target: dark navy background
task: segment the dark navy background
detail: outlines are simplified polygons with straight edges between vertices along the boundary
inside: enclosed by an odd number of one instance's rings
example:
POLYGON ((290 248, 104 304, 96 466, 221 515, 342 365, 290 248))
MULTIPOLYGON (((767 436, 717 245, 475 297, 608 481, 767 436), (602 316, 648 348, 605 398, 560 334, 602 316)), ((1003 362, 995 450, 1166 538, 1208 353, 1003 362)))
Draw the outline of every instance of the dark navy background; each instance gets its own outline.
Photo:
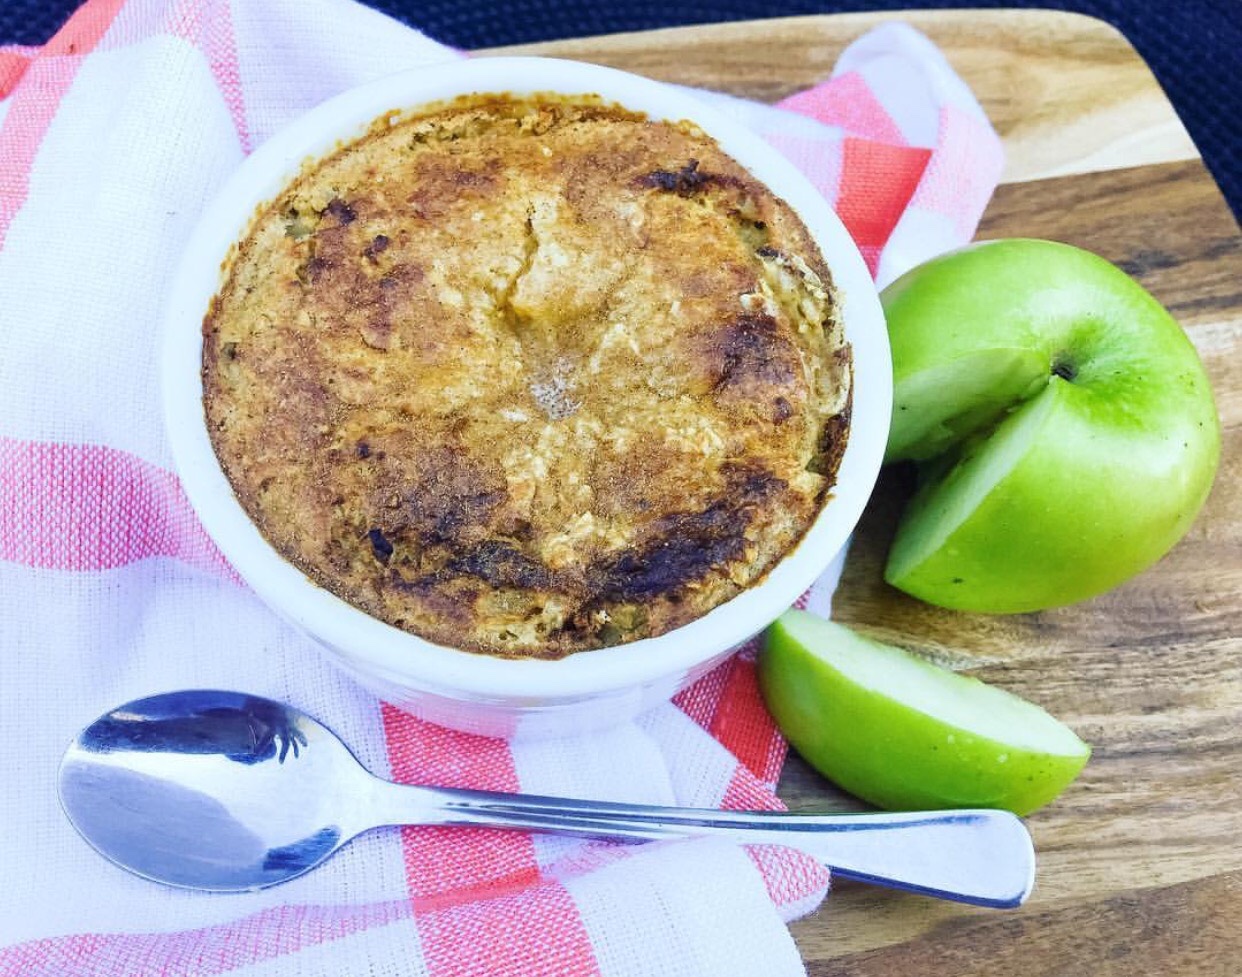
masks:
MULTIPOLYGON (((873 0, 869 4, 815 0, 478 0, 472 3, 448 0, 366 0, 371 5, 449 44, 466 49, 551 39, 701 23, 856 10, 894 10, 911 8, 1035 6, 1075 11, 1104 19, 1119 28, 1147 61, 1161 81, 1237 215, 1242 212, 1242 0, 1046 0, 1042 3, 978 0, 873 0)), ((77 5, 76 0, 0 0, 0 43, 38 44, 47 39, 77 5)))

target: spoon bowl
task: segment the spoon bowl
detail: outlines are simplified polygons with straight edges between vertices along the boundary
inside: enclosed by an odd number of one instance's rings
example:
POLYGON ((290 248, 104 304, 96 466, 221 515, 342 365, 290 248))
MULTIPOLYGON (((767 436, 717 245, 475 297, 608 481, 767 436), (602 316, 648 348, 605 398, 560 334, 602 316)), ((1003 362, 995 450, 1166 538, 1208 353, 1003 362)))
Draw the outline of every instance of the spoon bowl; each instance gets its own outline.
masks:
POLYGON ((122 868, 164 884, 213 891, 249 891, 289 881, 322 863, 358 833, 374 827, 401 824, 484 826, 633 841, 715 836, 753 844, 783 844, 809 853, 843 876, 983 906, 1013 907, 1025 900, 1033 885, 1034 854, 1023 822, 1008 812, 985 810, 848 815, 800 815, 699 810, 392 784, 370 775, 330 729, 296 709, 264 698, 235 692, 197 690, 163 694, 137 700, 109 712, 84 729, 67 748, 59 772, 59 797, 69 819, 90 845, 122 868))
POLYGON ((272 885, 300 875, 329 857, 364 826, 350 820, 351 777, 362 788, 369 778, 342 742, 322 725, 300 712, 263 698, 238 693, 189 691, 143 698, 107 713, 82 731, 65 753, 59 774, 61 804, 77 829, 96 849, 123 867, 151 879, 173 885, 221 891, 246 890, 272 885))

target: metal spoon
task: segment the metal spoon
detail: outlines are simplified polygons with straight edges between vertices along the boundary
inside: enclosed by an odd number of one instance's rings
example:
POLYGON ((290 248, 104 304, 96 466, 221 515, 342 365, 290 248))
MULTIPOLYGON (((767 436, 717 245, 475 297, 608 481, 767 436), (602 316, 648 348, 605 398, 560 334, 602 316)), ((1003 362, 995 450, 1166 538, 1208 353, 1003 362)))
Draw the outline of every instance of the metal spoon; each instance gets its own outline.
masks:
POLYGON ((136 700, 108 713, 82 731, 66 752, 59 773, 60 800, 73 825, 96 850, 123 868, 163 884, 215 891, 247 891, 285 882, 320 864, 357 834, 377 826, 406 824, 487 826, 636 841, 714 836, 744 843, 787 845, 811 854, 841 876, 983 906, 1006 908, 1022 904, 1033 886, 1034 852, 1024 823, 1008 812, 985 810, 814 816, 669 808, 393 784, 370 775, 330 730, 298 710, 264 698, 224 691, 182 691, 136 700))

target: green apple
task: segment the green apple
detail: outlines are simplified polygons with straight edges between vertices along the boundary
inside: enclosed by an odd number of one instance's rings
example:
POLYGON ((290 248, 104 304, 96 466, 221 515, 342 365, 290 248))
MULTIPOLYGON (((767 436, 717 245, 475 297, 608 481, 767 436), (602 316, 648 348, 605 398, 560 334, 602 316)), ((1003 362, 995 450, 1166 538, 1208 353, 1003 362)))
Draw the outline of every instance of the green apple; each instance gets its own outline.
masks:
POLYGON ((894 414, 886 460, 924 461, 920 487, 900 522, 884 575, 891 584, 915 596, 944 607, 983 612, 1023 612, 1067 604, 1102 593, 1156 562, 1185 534, 1208 495, 1221 452, 1219 425, 1207 377, 1191 343, 1168 311, 1123 271, 1087 251, 1048 241, 1017 239, 983 243, 931 260, 898 279, 881 294, 890 333, 894 371, 894 414))
POLYGON ((812 766, 846 790, 878 806, 896 811, 956 807, 995 807, 1025 815, 1053 799, 1079 774, 1091 751, 1069 728, 1039 707, 1005 691, 932 664, 899 649, 864 638, 844 626, 792 609, 769 628, 759 660, 759 681, 767 705, 789 741, 812 766))

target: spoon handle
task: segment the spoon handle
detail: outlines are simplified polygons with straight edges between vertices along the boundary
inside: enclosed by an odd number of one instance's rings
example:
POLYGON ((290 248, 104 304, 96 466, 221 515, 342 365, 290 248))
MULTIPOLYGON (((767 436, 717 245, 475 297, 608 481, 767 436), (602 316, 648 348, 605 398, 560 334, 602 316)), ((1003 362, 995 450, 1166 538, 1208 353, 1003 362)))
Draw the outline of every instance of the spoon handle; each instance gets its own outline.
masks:
POLYGON ((569 835, 637 841, 713 836, 748 844, 780 844, 807 852, 841 876, 981 906, 1009 908, 1022 904, 1032 889, 1035 863, 1031 837, 1020 818, 999 809, 835 815, 736 812, 648 806, 455 789, 381 785, 373 810, 384 822, 525 829, 569 835))

